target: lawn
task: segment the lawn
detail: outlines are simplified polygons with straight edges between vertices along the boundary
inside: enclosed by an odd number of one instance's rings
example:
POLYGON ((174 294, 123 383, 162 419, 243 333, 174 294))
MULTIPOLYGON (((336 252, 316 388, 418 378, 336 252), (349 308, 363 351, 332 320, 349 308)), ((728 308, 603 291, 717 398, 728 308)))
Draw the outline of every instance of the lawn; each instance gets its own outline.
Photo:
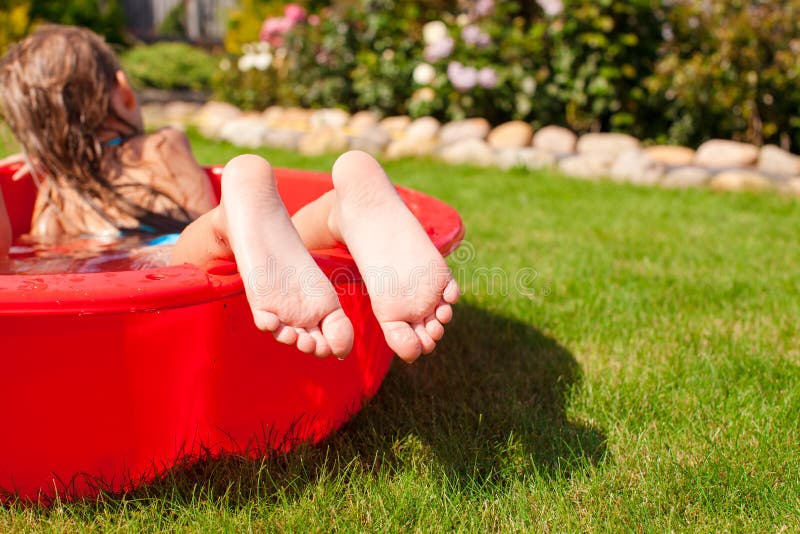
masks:
MULTIPOLYGON (((58 504, 50 509, 10 506, 0 510, 0 531, 54 530, 303 531, 583 531, 587 530, 800 531, 800 263, 800 201, 771 194, 716 194, 705 190, 674 191, 565 179, 550 173, 455 167, 427 160, 404 160, 385 164, 394 181, 437 196, 460 210, 468 229, 464 246, 449 259, 464 292, 453 322, 436 352, 411 366, 396 360, 380 392, 353 420, 324 443, 260 461, 226 458, 189 465, 130 495, 104 498, 98 503, 58 504)), ((333 157, 310 158, 276 150, 262 151, 277 166, 329 170, 333 157)), ((222 163, 241 149, 192 136, 196 152, 204 163, 222 163)))

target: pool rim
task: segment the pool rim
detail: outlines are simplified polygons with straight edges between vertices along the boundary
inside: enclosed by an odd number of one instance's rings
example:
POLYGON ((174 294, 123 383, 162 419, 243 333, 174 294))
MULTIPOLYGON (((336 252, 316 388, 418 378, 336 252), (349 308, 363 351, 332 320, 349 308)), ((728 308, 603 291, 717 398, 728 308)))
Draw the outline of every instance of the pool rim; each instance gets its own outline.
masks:
MULTIPOLYGON (((132 313, 198 305, 244 293, 243 282, 233 261, 218 261, 203 268, 188 264, 131 271, 87 273, 0 275, 0 317, 44 316, 132 313)), ((439 251, 445 256, 457 248, 464 236, 464 224, 456 210, 435 197, 397 185, 397 190, 406 203, 412 208, 439 251)), ((311 251, 312 256, 326 275, 337 285, 362 282, 355 262, 344 247, 311 251)), ((279 168, 274 170, 280 181, 290 182, 294 178, 316 181, 318 185, 329 185, 331 173, 279 168)), ((207 169, 210 176, 219 176, 222 166, 212 166, 207 169)), ((10 169, 0 169, 0 174, 8 173, 10 169)))

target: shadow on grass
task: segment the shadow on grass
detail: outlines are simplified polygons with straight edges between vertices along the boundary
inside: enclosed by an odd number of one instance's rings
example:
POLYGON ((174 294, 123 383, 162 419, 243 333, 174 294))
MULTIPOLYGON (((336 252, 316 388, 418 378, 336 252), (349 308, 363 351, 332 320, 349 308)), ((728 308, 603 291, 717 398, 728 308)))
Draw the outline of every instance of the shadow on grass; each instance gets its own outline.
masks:
POLYGON ((450 480, 463 484, 503 483, 534 470, 543 475, 569 476, 572 472, 600 462, 606 454, 606 437, 589 425, 569 420, 566 414, 567 394, 581 379, 579 366, 572 355, 554 340, 524 323, 495 315, 470 305, 458 305, 456 318, 435 353, 412 366, 396 361, 378 396, 343 432, 355 438, 373 429, 375 441, 359 451, 364 456, 380 451, 388 461, 404 462, 404 444, 437 462, 450 480))
POLYGON ((603 461, 607 453, 606 437, 591 425, 569 420, 565 411, 570 391, 581 379, 580 367, 568 350, 527 324, 492 314, 466 303, 457 306, 457 316, 435 353, 410 366, 397 359, 377 396, 347 425, 320 445, 306 445, 286 454, 274 454, 262 461, 233 456, 196 460, 167 472, 161 479, 128 495, 134 499, 163 498, 193 500, 200 495, 215 499, 222 498, 234 505, 257 499, 295 498, 310 486, 327 480, 337 484, 372 472, 392 475, 419 464, 452 487, 464 489, 490 486, 498 488, 532 475, 563 478, 603 461))

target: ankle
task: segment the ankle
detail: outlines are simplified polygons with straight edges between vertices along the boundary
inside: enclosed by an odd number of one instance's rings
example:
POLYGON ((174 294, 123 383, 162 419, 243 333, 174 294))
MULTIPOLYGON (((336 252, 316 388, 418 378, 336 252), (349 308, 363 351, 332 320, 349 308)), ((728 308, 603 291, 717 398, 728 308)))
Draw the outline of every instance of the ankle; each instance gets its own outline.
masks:
POLYGON ((229 232, 228 223, 224 208, 221 202, 220 204, 208 212, 210 219, 214 237, 216 243, 222 245, 226 248, 230 248, 229 237, 228 239, 229 232))

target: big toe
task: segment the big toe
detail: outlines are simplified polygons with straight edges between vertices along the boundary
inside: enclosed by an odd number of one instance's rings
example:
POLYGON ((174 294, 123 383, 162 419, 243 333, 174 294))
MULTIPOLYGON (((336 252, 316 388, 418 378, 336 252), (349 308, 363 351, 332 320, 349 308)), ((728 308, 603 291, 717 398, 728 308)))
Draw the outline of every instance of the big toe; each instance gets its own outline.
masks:
POLYGON ((344 357, 351 351, 354 340, 354 332, 352 324, 350 320, 345 314, 343 310, 340 308, 335 310, 326 316, 321 323, 321 330, 322 334, 327 341, 333 354, 340 358, 344 357))
POLYGON ((419 338, 412 327, 407 322, 399 321, 388 321, 381 323, 381 326, 388 345, 401 359, 410 363, 416 360, 420 355, 423 349, 422 345, 419 338))

